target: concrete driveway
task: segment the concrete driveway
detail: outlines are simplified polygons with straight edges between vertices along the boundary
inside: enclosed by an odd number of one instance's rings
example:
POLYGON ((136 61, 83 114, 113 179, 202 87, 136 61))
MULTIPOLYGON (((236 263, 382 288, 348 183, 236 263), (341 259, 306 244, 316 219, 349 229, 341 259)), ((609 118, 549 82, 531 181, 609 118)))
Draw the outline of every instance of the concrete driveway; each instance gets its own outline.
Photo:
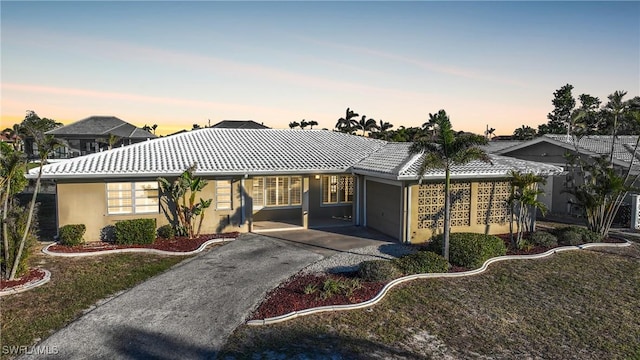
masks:
POLYGON ((249 312, 256 306, 266 292, 307 265, 322 258, 319 254, 293 244, 256 234, 244 234, 237 240, 218 249, 201 254, 180 264, 168 271, 109 300, 38 344, 39 351, 50 353, 46 355, 28 355, 21 358, 56 359, 199 359, 214 358, 232 331, 244 321, 249 312))

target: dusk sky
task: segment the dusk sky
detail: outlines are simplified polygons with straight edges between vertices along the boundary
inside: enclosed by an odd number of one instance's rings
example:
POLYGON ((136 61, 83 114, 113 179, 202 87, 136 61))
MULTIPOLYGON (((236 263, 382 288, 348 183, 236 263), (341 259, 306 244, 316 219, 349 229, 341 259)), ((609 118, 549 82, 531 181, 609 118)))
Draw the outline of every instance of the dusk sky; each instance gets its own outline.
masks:
POLYGON ((487 125, 496 129, 496 134, 510 135, 516 127, 546 123, 554 91, 568 83, 574 85, 574 97, 586 92, 606 102, 607 95, 617 90, 628 90, 627 98, 640 95, 640 2, 179 2, 1 2, 1 128, 23 120, 26 110, 34 110, 41 116, 68 123, 94 115, 113 115, 139 126, 157 124, 161 134, 227 119, 251 119, 274 128, 287 128, 290 121, 318 120, 320 127, 332 129, 347 107, 376 120, 383 119, 397 126, 420 126, 433 113, 445 108, 455 129, 483 133, 487 125))

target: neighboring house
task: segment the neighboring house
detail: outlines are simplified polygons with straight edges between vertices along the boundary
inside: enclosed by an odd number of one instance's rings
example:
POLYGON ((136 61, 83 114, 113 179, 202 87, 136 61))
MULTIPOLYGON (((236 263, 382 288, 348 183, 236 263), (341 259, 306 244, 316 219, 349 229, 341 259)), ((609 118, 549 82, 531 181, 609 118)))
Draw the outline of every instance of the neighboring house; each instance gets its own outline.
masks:
MULTIPOLYGON (((192 164, 197 164, 196 175, 209 180, 200 197, 214 200, 206 215, 203 232, 239 231, 244 232, 256 230, 265 222, 273 225, 283 222, 305 228, 333 224, 340 218, 350 224, 370 227, 404 242, 418 243, 426 241, 441 230, 443 219, 443 170, 429 170, 419 185, 417 176, 422 156, 408 154, 410 143, 395 143, 323 130, 257 130, 208 128, 132 145, 45 166, 42 175, 44 179, 55 179, 57 186, 57 212, 59 225, 83 223, 87 226, 86 239, 97 239, 102 228, 123 219, 155 218, 159 226, 167 223, 158 189, 157 177, 176 177, 192 164)), ((506 200, 509 195, 509 184, 506 180, 511 170, 533 172, 547 175, 560 173, 562 169, 554 166, 491 155, 492 163, 474 162, 452 169, 454 196, 452 211, 453 231, 471 231, 495 234, 507 232, 509 228, 506 200)), ((30 171, 30 177, 36 177, 38 169, 30 171)))
POLYGON ((269 129, 269 127, 251 120, 223 120, 218 123, 211 126, 211 128, 216 128, 237 129, 269 129))
MULTIPOLYGON (((135 126, 116 117, 110 116, 93 116, 47 132, 47 133, 66 142, 66 146, 59 148, 52 154, 51 158, 70 158, 94 153, 106 150, 110 148, 128 145, 156 138, 156 135, 135 126)), ((32 154, 37 155, 37 148, 34 146, 31 150, 32 154)))
MULTIPOLYGON (((604 156, 608 159, 611 152, 612 137, 602 135, 586 136, 581 138, 576 142, 576 138, 566 135, 548 134, 531 140, 514 143, 512 146, 502 147, 493 152, 500 155, 513 157, 524 160, 542 162, 558 166, 567 167, 566 154, 580 154, 585 158, 594 158, 604 156)), ((567 187, 577 184, 581 179, 572 179, 567 172, 550 177, 543 189, 546 194, 540 198, 552 213, 558 214, 581 215, 581 209, 575 204, 571 195, 563 192, 567 187)), ((625 135, 616 137, 613 162, 615 167, 627 170, 633 157, 633 150, 638 137, 625 135)), ((640 169, 640 158, 635 157, 632 174, 636 174, 640 169)))

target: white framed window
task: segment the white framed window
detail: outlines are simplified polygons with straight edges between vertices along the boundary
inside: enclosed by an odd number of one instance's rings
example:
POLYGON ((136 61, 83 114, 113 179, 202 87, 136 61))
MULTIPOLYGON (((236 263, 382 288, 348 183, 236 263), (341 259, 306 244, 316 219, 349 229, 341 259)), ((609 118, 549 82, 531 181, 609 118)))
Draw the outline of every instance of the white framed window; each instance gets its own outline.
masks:
POLYGON ((302 178, 298 176, 273 176, 269 177, 259 177, 253 178, 252 195, 254 208, 288 206, 300 206, 302 197, 302 178))
POLYGON ((336 175, 326 175, 322 177, 321 189, 322 193, 322 204, 333 204, 352 203, 354 195, 354 176, 336 175))
POLYGON ((232 209, 232 180, 215 180, 215 205, 217 210, 228 210, 232 209))
POLYGON ((157 181, 149 181, 145 182, 112 182, 106 184, 107 198, 107 211, 109 215, 122 214, 132 214, 155 213, 159 213, 159 194, 157 181))

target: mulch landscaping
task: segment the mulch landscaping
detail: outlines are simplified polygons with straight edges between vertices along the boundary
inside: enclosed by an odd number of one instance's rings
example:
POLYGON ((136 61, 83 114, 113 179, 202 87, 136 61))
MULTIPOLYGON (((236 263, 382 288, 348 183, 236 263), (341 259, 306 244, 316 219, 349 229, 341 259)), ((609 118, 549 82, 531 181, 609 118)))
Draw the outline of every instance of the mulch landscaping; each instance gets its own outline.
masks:
POLYGON ((175 237, 171 239, 166 239, 158 238, 152 244, 136 245, 117 245, 113 243, 100 241, 87 243, 75 246, 68 246, 57 244, 49 247, 48 250, 52 252, 67 253, 74 253, 93 252, 109 250, 136 248, 154 249, 163 251, 182 252, 188 252, 196 250, 204 243, 209 240, 219 238, 235 238, 240 234, 235 231, 230 233, 216 234, 210 234, 202 235, 196 238, 190 239, 187 237, 175 237))
MULTIPOLYGON (((358 279, 355 273, 347 273, 343 274, 297 274, 267 294, 266 298, 248 320, 259 320, 284 315, 291 312, 322 306, 356 304, 369 300, 376 296, 387 282, 369 282, 361 281, 356 289, 349 296, 338 294, 325 298, 321 296, 323 284, 327 279, 333 279, 342 282, 358 279), (317 290, 312 293, 305 293, 305 289, 314 286, 317 290)), ((507 247, 507 255, 529 255, 540 254, 552 249, 553 247, 536 246, 529 249, 514 249, 510 247, 510 238, 508 234, 496 235, 502 239, 507 247)), ((472 269, 452 265, 449 269, 449 273, 468 271, 472 269)), ((608 243, 623 243, 625 240, 609 237, 602 241, 608 243)))
POLYGON ((2 280, 0 278, 0 290, 10 289, 11 288, 16 287, 41 280, 45 277, 45 273, 42 269, 36 268, 31 268, 26 274, 19 278, 15 280, 10 281, 2 280))

